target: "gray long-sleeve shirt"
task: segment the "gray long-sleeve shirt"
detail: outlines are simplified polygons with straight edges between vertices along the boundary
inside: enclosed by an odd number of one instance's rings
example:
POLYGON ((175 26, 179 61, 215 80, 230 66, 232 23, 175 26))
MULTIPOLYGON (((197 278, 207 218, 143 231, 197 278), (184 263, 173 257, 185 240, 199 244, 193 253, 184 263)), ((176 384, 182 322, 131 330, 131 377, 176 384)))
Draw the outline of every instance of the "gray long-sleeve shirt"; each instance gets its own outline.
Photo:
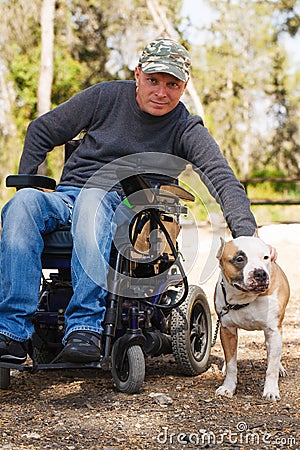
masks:
POLYGON ((77 94, 69 100, 30 123, 26 136, 18 173, 35 174, 39 165, 53 147, 61 145, 78 135, 83 130, 87 130, 84 139, 65 164, 60 184, 82 187, 98 173, 97 183, 101 182, 104 188, 111 188, 118 180, 114 178, 113 164, 116 160, 144 166, 143 171, 175 177, 184 169, 184 163, 191 163, 220 205, 233 237, 253 234, 257 224, 250 210, 250 203, 242 186, 236 178, 215 141, 204 126, 201 118, 190 114, 181 101, 173 111, 161 116, 153 116, 140 110, 136 102, 134 81, 111 81, 97 84, 77 94))

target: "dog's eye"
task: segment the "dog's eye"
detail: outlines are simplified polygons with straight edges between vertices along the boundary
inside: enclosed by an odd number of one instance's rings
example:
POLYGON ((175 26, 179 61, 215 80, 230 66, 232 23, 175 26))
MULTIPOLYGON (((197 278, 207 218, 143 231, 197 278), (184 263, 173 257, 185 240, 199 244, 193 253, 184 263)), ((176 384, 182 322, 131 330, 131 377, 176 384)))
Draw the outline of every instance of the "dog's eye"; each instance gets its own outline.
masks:
POLYGON ((239 256, 234 260, 239 263, 243 263, 244 262, 244 258, 241 256, 239 256))
POLYGON ((244 264, 246 260, 244 256, 240 255, 238 255, 234 257, 231 262, 234 264, 242 265, 244 264))
POLYGON ((265 255, 264 258, 264 260, 268 260, 270 258, 269 255, 265 255))
POLYGON ((245 253, 242 251, 240 251, 236 253, 230 261, 233 265, 235 265, 239 267, 243 267, 247 262, 247 257, 245 253))

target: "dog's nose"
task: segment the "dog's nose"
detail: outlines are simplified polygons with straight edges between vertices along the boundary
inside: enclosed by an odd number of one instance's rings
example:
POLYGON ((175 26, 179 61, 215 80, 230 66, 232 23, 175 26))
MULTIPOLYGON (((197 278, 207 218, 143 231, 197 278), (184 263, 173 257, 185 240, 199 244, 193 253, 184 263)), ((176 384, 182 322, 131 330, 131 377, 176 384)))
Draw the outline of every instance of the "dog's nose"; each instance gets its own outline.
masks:
POLYGON ((262 269, 255 269, 253 273, 255 280, 261 283, 265 282, 268 278, 268 275, 266 271, 262 269))

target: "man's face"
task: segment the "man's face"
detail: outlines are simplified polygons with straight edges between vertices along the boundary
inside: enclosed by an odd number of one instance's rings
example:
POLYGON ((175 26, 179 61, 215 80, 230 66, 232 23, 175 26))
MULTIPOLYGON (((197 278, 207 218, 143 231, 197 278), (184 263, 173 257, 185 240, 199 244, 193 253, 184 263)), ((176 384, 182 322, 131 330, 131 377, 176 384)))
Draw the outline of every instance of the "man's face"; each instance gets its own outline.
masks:
POLYGON ((150 74, 144 73, 140 67, 135 67, 135 76, 137 88, 136 91, 136 100, 138 105, 141 110, 155 116, 161 116, 168 113, 176 107, 186 87, 187 83, 182 81, 170 74, 159 72, 150 74))

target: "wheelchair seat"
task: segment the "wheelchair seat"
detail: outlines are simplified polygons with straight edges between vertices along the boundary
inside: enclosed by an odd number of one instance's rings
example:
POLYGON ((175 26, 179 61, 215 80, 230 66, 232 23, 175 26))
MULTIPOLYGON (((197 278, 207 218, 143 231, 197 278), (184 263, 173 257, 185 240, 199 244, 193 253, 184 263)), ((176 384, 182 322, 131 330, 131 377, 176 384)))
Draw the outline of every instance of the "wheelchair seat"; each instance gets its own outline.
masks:
POLYGON ((44 235, 44 247, 43 254, 46 255, 67 256, 71 256, 73 243, 70 228, 70 226, 66 225, 68 226, 63 226, 52 232, 44 235))
POLYGON ((71 259, 73 243, 72 236, 70 230, 70 225, 66 225, 68 226, 63 226, 52 232, 48 233, 43 236, 44 242, 44 249, 42 255, 42 264, 44 269, 48 269, 57 268, 57 269, 70 268, 71 264, 71 259))

